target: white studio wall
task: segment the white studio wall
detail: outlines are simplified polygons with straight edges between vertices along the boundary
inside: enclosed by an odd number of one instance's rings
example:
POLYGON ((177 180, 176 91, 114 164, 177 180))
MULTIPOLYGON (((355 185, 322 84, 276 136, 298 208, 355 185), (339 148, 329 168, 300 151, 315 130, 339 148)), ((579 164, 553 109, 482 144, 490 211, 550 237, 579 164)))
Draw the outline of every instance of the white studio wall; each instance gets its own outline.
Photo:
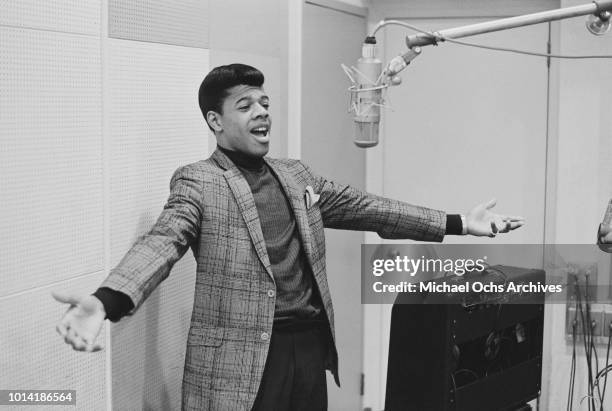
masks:
POLYGON ((102 227, 103 219, 103 184, 101 126, 101 84, 99 41, 89 36, 2 27, 2 121, 3 147, 2 151, 3 201, 2 225, 5 233, 9 233, 5 244, 6 257, 2 259, 2 285, 0 293, 6 295, 58 281, 73 278, 78 274, 100 271, 104 268, 102 227))
MULTIPOLYGON (((437 48, 424 46, 422 53, 404 73, 402 85, 389 90, 388 96, 392 109, 385 111, 385 129, 382 147, 384 182, 384 193, 389 197, 446 210, 450 213, 464 213, 477 203, 497 198, 499 212, 522 216, 530 223, 518 230, 495 239, 495 243, 506 242, 525 244, 542 242, 544 234, 545 178, 546 173, 548 70, 545 59, 445 44, 437 48)), ((518 46, 545 53, 548 40, 548 25, 544 24, 477 36, 469 40, 481 44, 507 47, 518 46)), ((405 48, 404 41, 407 31, 400 27, 389 27, 382 36, 385 57, 390 58, 405 48)), ((437 30, 482 22, 487 19, 467 18, 457 19, 409 19, 408 23, 437 30)), ((483 243, 482 238, 448 237, 444 243, 483 243)))
POLYGON ((51 290, 69 288, 77 292, 89 292, 102 280, 104 271, 104 232, 102 130, 102 90, 100 44, 100 5, 97 1, 69 2, 63 1, 33 2, 1 1, 0 6, 0 132, 3 146, 0 150, 1 198, 0 228, 4 234, 0 259, 0 302, 3 330, 0 336, 0 386, 15 389, 73 389, 78 391, 78 404, 84 409, 105 410, 107 360, 104 354, 85 357, 65 348, 54 330, 55 324, 65 310, 50 297, 51 290))

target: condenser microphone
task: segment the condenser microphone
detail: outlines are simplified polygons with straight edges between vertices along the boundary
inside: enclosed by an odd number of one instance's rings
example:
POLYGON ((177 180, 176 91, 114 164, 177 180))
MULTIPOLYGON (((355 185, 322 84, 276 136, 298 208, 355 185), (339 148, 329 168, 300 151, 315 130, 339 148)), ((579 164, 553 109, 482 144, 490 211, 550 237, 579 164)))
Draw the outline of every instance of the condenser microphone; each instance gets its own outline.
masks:
POLYGON ((393 58, 383 70, 381 61, 376 56, 376 38, 370 35, 365 40, 362 46, 362 54, 355 66, 348 67, 342 64, 341 66, 353 84, 349 88, 351 96, 349 111, 354 112, 354 142, 359 147, 365 148, 377 146, 379 138, 379 130, 381 115, 381 109, 385 107, 384 92, 389 86, 401 84, 401 79, 397 74, 409 65, 412 60, 418 56, 421 51, 419 47, 413 47, 406 52, 393 58))
POLYGON ((358 60, 354 72, 354 86, 352 92, 354 93, 353 100, 355 114, 354 119, 354 142, 359 147, 366 148, 376 146, 378 143, 379 136, 380 114, 382 102, 382 91, 386 86, 382 84, 382 62, 376 56, 376 39, 373 37, 367 37, 364 42, 362 48, 362 56, 358 60))

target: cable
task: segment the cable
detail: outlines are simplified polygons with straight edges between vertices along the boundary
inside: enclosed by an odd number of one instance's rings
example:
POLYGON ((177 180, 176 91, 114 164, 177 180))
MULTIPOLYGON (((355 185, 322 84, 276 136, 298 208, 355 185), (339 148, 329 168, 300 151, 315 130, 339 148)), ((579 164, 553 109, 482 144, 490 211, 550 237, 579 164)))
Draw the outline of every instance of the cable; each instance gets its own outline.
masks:
POLYGON ((564 59, 612 59, 612 55, 564 55, 545 53, 541 53, 521 50, 510 48, 487 46, 480 44, 465 42, 452 39, 448 38, 442 38, 442 41, 448 41, 448 42, 460 45, 490 50, 507 52, 532 56, 551 58, 564 59))
MULTIPOLYGON (((590 364, 589 370, 591 373, 593 368, 592 364, 593 352, 595 356, 595 375, 599 374, 599 368, 597 351, 594 342, 594 337, 593 333, 595 325, 591 317, 591 308, 589 302, 590 298, 589 293, 589 277, 588 272, 585 277, 585 304, 586 308, 588 325, 589 337, 589 351, 588 360, 590 364)), ((601 391, 599 385, 596 385, 598 397, 601 405, 602 402, 601 391)), ((595 404, 593 399, 593 410, 595 411, 595 404)), ((592 387, 591 385, 592 394, 594 394, 592 387)), ((591 374, 589 377, 593 380, 591 374)))
POLYGON ((375 29, 372 34, 373 37, 378 30, 387 25, 399 25, 420 33, 426 34, 433 38, 435 46, 439 42, 445 41, 459 45, 485 49, 489 50, 507 52, 532 56, 562 59, 612 59, 612 55, 564 55, 545 53, 540 53, 522 50, 511 48, 488 46, 480 44, 462 41, 444 37, 439 34, 439 32, 430 32, 405 22, 394 20, 387 20, 380 23, 375 29))
POLYGON ((573 342, 572 355, 570 377, 570 386, 568 392, 567 410, 571 411, 573 407, 574 386, 575 382, 576 362, 576 338, 577 316, 577 308, 576 306, 575 318, 572 324, 572 338, 573 342))
MULTIPOLYGON (((590 338, 591 342, 591 353, 594 353, 595 357, 595 375, 599 374, 599 361, 594 341, 594 337, 592 334, 590 338)), ((601 405, 603 401, 602 393, 600 389, 599 385, 596 385, 597 390, 599 399, 601 405)), ((592 323, 591 329, 591 333, 593 332, 594 326, 592 323)))
MULTIPOLYGON (((591 334, 590 341, 591 339, 591 353, 594 353, 595 357, 595 375, 599 374, 599 361, 594 341, 594 336, 591 334)), ((602 392, 601 391, 599 385, 596 385, 600 402, 601 405, 603 402, 602 392)), ((594 325, 592 321, 591 324, 591 333, 593 332, 595 324, 594 325)))
POLYGON ((588 337, 590 332, 586 326, 586 320, 582 305, 580 290, 580 287, 578 283, 578 279, 576 277, 576 288, 577 300, 579 307, 582 322, 583 340, 586 357, 588 373, 588 395, 582 398, 580 404, 586 398, 590 399, 587 404, 588 404, 588 410, 591 411, 591 407, 595 408, 595 404, 593 395, 592 391, 593 385, 592 363, 590 359, 590 349, 587 343, 588 337))
MULTIPOLYGON (((612 339, 612 322, 609 327, 609 333, 607 346, 606 359, 606 364, 604 368, 605 369, 609 367, 609 358, 612 339)), ((604 385, 601 397, 601 404, 600 411, 603 411, 603 401, 604 401, 608 375, 606 372, 604 381, 604 385)))
POLYGON ((606 375, 611 371, 612 371, 612 365, 609 365, 600 371, 596 378, 596 384, 597 384, 599 379, 600 379, 606 375))
MULTIPOLYGON (((578 282, 578 276, 575 279, 575 284, 577 300, 577 308, 580 313, 582 332, 585 352, 585 356, 588 357, 588 349, 586 343, 586 338, 585 320, 584 313, 582 307, 581 295, 580 286, 578 282)), ((588 390, 588 394, 590 394, 591 381, 589 377, 588 390)), ((587 367, 589 368, 588 373, 590 376, 590 364, 587 359, 587 367)), ((589 411, 590 411, 591 404, 589 400, 588 405, 589 411)), ((585 397, 583 397, 580 402, 581 405, 585 397)))

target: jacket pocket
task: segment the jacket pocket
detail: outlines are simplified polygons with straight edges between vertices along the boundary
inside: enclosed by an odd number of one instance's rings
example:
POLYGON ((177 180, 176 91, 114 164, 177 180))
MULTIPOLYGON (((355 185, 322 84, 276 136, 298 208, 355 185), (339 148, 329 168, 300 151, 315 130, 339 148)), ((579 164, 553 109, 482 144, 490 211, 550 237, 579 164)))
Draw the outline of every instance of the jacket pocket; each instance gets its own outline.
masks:
POLYGON ((215 326, 202 326, 200 327, 196 326, 191 329, 189 333, 187 344, 194 346, 209 346, 216 347, 220 346, 223 342, 224 334, 224 328, 215 326))

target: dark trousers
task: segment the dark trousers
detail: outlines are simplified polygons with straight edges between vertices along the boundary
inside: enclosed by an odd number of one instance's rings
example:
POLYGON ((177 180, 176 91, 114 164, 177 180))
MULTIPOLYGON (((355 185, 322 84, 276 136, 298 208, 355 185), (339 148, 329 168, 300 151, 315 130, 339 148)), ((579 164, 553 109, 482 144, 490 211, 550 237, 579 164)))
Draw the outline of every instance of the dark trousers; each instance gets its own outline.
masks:
POLYGON ((279 330, 275 328, 272 334, 269 351, 260 387, 252 411, 322 411, 327 410, 327 389, 324 363, 327 352, 327 344, 326 333, 320 328, 315 327, 301 330, 279 330))

